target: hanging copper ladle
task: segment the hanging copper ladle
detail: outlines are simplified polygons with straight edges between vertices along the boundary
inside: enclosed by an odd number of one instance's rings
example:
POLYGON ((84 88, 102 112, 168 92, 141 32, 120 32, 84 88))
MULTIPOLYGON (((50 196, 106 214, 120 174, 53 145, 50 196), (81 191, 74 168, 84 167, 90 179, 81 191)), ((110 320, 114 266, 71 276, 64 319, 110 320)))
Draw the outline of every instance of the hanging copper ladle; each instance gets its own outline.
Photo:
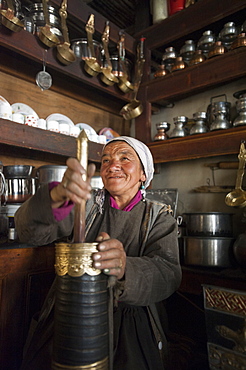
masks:
POLYGON ((73 51, 70 47, 70 43, 69 39, 68 30, 66 22, 67 14, 67 0, 63 0, 59 12, 61 19, 61 23, 63 36, 64 38, 64 42, 58 45, 57 46, 57 57, 60 62, 65 65, 69 65, 70 64, 76 60, 76 57, 73 51))
POLYGON ((18 32, 24 29, 24 24, 19 18, 15 16, 15 12, 12 0, 7 0, 7 10, 2 9, 0 12, 2 16, 2 17, 1 21, 3 25, 9 29, 14 32, 18 32))
POLYGON ((118 60, 119 70, 122 71, 122 75, 117 77, 119 78, 119 81, 118 86, 122 92, 123 91, 125 93, 135 90, 133 84, 129 81, 128 76, 128 74, 126 70, 125 57, 125 53, 124 40, 125 38, 123 34, 121 34, 120 37, 120 39, 118 43, 118 60))
POLYGON ((238 207, 242 207, 246 206, 246 191, 243 190, 241 186, 242 186, 242 180, 243 178, 246 159, 246 155, 245 146, 244 142, 242 142, 240 147, 240 151, 238 156, 239 160, 239 165, 237 173, 236 184, 235 189, 226 195, 225 202, 228 206, 238 207))
POLYGON ((101 79, 106 85, 111 86, 114 84, 119 82, 118 78, 112 73, 112 64, 110 60, 110 57, 108 49, 109 35, 109 30, 110 30, 109 26, 109 22, 107 20, 106 24, 105 29, 102 35, 102 40, 105 57, 106 61, 107 67, 101 69, 102 75, 101 74, 101 79))
POLYGON ((85 63, 84 68, 87 73, 92 76, 97 76, 100 71, 101 73, 101 67, 96 58, 95 53, 93 42, 93 35, 95 31, 94 24, 94 16, 95 15, 91 14, 85 28, 87 35, 87 42, 89 50, 89 53, 90 57, 85 60, 85 63))
POLYGON ((41 42, 43 42, 46 46, 51 47, 53 47, 59 44, 59 39, 51 30, 50 22, 49 21, 48 10, 47 6, 48 0, 42 0, 43 10, 44 17, 45 21, 45 26, 41 27, 39 32, 38 36, 41 42))
POLYGON ((143 55, 143 46, 144 38, 141 38, 141 40, 140 44, 138 44, 137 52, 137 56, 136 71, 134 85, 134 93, 132 101, 124 106, 123 107, 120 112, 120 113, 123 117, 126 120, 130 120, 139 116, 143 111, 143 107, 140 101, 138 99, 137 101, 137 96, 142 77, 143 73, 143 66, 145 61, 143 55))

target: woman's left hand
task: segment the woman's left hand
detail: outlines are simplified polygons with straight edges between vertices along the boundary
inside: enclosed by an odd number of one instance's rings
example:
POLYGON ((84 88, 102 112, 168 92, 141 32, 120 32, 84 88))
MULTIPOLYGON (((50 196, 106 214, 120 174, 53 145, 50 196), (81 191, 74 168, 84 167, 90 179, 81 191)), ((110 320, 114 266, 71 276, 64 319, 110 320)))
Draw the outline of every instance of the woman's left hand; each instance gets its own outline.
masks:
POLYGON ((93 267, 101 270, 108 275, 114 275, 117 279, 121 279, 125 274, 126 258, 126 254, 124 248, 122 244, 119 240, 115 239, 110 239, 110 236, 106 233, 103 232, 98 235, 96 241, 99 242, 98 248, 98 252, 93 254, 93 267))

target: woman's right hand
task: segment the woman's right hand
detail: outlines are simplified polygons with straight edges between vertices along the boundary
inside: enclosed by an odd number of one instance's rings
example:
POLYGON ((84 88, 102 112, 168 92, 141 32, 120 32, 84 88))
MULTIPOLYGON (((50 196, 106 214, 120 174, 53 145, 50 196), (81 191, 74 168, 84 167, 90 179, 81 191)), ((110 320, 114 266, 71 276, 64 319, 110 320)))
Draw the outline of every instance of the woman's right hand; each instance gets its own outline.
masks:
POLYGON ((63 205, 66 200, 71 201, 76 204, 80 204, 84 199, 85 201, 91 197, 90 192, 91 190, 90 181, 95 172, 95 165, 91 164, 88 166, 87 179, 85 182, 83 178, 86 173, 85 169, 81 165, 77 159, 73 158, 69 158, 66 163, 67 167, 62 180, 60 184, 59 184, 51 190, 50 195, 52 203, 52 208, 58 208, 63 205))

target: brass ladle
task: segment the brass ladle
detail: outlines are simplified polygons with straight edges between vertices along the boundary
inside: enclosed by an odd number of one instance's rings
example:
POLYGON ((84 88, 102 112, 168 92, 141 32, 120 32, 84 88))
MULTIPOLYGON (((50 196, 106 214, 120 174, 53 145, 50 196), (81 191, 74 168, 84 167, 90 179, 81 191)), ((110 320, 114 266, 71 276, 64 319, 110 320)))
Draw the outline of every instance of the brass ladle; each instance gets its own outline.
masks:
POLYGON ((239 165, 237 173, 235 190, 233 190, 229 193, 227 194, 225 198, 225 202, 228 206, 237 207, 242 207, 246 206, 246 191, 243 190, 241 186, 242 186, 242 181, 244 173, 245 164, 246 158, 245 144, 242 142, 240 147, 240 151, 238 156, 239 160, 239 165))
POLYGON ((45 21, 45 26, 41 27, 39 32, 38 36, 41 42, 43 42, 46 46, 51 47, 53 47, 59 44, 59 38, 53 33, 52 33, 48 15, 48 11, 47 6, 48 0, 42 0, 43 10, 44 17, 45 21))
POLYGON ((57 57, 60 62, 65 65, 69 65, 70 64, 76 60, 76 57, 73 51, 70 47, 70 43, 69 39, 68 30, 66 22, 67 14, 67 0, 63 0, 59 12, 61 19, 61 23, 63 36, 64 38, 64 42, 58 45, 57 46, 57 57))
POLYGON ((0 13, 2 16, 2 17, 1 21, 4 26, 8 28, 12 31, 14 32, 18 32, 24 29, 24 23, 20 21, 20 19, 19 18, 15 16, 13 2, 12 4, 12 0, 7 0, 7 10, 2 9, 0 12, 0 13))
POLYGON ((143 66, 145 61, 143 57, 143 43, 144 39, 142 37, 141 42, 138 46, 137 53, 136 75, 134 84, 135 88, 134 89, 134 93, 132 101, 124 106, 123 107, 120 112, 120 113, 123 117, 126 120, 130 120, 139 116, 143 111, 143 107, 140 101, 138 100, 137 99, 137 95, 141 81, 141 80, 143 73, 143 66))
POLYGON ((124 35, 121 35, 118 44, 118 63, 119 67, 118 69, 122 71, 122 76, 118 76, 119 80, 118 86, 122 92, 127 93, 134 90, 134 88, 133 84, 129 81, 128 76, 128 74, 126 70, 125 59, 125 54, 124 39, 125 39, 124 35))
POLYGON ((112 64, 110 60, 110 57, 108 49, 109 35, 109 23, 107 20, 106 24, 105 29, 102 35, 102 40, 105 57, 107 65, 107 67, 101 69, 102 75, 101 74, 101 79, 106 85, 111 86, 114 84, 119 82, 118 78, 112 73, 112 64))
POLYGON ((94 16, 95 15, 91 14, 85 28, 87 35, 87 40, 89 51, 90 56, 89 58, 85 60, 85 63, 84 68, 87 73, 92 76, 97 76, 100 71, 101 73, 101 67, 96 58, 95 53, 93 42, 93 35, 95 31, 94 24, 94 16))

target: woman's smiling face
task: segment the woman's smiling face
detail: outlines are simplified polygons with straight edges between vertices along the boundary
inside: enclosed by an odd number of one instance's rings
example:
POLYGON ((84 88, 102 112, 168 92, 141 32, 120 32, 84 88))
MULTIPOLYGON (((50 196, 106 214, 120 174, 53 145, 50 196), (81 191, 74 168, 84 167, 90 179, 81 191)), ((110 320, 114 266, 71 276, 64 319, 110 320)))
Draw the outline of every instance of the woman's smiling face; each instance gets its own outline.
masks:
POLYGON ((134 197, 138 190, 142 181, 145 181, 146 178, 139 158, 134 149, 125 142, 123 141, 115 141, 110 144, 106 145, 102 154, 101 167, 100 173, 104 184, 105 189, 107 189, 112 196, 121 196, 134 197))

